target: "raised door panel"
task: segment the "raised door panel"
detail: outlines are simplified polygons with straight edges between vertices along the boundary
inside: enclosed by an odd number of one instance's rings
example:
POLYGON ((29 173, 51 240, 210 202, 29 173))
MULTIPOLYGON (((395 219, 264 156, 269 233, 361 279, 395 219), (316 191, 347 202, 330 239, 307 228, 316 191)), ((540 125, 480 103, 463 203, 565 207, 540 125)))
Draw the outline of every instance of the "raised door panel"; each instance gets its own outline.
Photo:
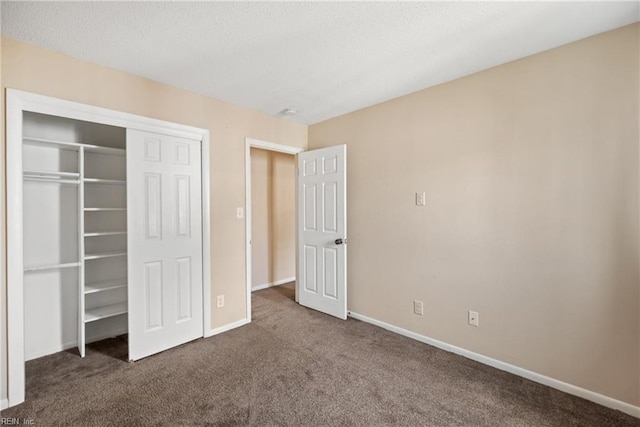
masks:
POLYGON ((145 323, 144 328, 147 332, 159 329, 163 327, 163 283, 162 260, 144 263, 144 302, 143 306, 145 313, 145 323))
POLYGON ((145 184, 143 197, 145 206, 144 219, 144 229, 146 233, 145 238, 148 240, 162 240, 162 175, 158 173, 144 173, 145 184))
POLYGON ((177 290, 176 294, 177 314, 177 323, 191 319, 192 315, 192 301, 191 292, 192 288, 191 271, 191 257, 176 258, 177 290))
POLYGON ((176 193, 175 198, 176 204, 175 202, 176 236, 188 238, 191 236, 191 226, 190 228, 191 216, 190 189, 191 185, 189 176, 181 175, 176 175, 174 178, 174 186, 176 193))

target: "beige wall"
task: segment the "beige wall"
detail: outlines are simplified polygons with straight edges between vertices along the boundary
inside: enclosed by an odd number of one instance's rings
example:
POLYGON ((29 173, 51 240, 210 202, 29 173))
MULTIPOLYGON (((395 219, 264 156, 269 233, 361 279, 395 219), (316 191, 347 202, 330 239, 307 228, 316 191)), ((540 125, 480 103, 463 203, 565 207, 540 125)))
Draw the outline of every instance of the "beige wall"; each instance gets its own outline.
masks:
POLYGON ((640 402, 639 181, 638 169, 639 155, 639 25, 633 25, 520 60, 309 127, 309 148, 348 144, 349 239, 348 298, 349 310, 639 406, 640 402), (467 326, 467 310, 480 312, 480 328, 467 326), (412 315, 412 300, 424 300, 424 317, 412 315), (416 207, 414 202, 417 191, 426 191, 427 207, 416 207))
POLYGON ((295 156, 287 154, 253 148, 251 152, 252 194, 252 286, 255 287, 295 277, 295 156))
MULTIPOLYGON (((212 328, 220 326, 245 318, 246 308, 244 221, 235 219, 236 208, 245 205, 244 160, 244 137, 250 137, 305 148, 307 138, 307 127, 217 100, 195 94, 122 72, 93 64, 12 40, 2 38, 2 88, 12 88, 169 121, 210 129, 211 147, 211 212, 212 242, 211 265, 212 328), (221 294, 225 294, 225 307, 217 310, 214 298, 221 294)), ((6 313, 6 288, 3 274, 1 295, 3 320, 6 313)), ((6 368, 5 341, 2 345, 2 368, 6 368)), ((2 381, 2 398, 6 397, 5 382, 2 381)), ((1 215, 4 215, 5 197, 2 197, 1 215)), ((4 148, 4 133, 1 134, 4 148)), ((4 180, 4 168, 1 174, 4 180)))

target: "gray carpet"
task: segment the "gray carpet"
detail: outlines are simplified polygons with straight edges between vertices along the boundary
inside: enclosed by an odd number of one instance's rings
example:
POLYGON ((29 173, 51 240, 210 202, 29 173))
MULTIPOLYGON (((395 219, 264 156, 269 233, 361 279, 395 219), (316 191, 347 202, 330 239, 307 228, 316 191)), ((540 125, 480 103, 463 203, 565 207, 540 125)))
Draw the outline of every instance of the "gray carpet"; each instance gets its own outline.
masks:
POLYGON ((27 362, 27 402, 2 412, 2 417, 17 417, 35 420, 36 425, 108 426, 143 425, 277 425, 384 426, 388 425, 475 426, 640 426, 640 420, 355 320, 342 321, 298 306, 293 300, 293 286, 291 284, 253 293, 253 322, 249 325, 211 338, 199 340, 134 363, 126 362, 127 349, 125 336, 89 345, 87 358, 82 359, 72 350, 27 362))

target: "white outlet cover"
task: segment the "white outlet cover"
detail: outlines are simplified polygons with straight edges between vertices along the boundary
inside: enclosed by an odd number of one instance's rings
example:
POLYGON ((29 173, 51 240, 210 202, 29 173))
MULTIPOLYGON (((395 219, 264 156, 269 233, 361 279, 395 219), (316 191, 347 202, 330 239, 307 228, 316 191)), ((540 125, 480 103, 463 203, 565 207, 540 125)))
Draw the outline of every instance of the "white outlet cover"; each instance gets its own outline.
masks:
POLYGON ((479 313, 474 311, 469 311, 468 314, 468 321, 469 325, 475 326, 478 327, 479 325, 479 313))
POLYGON ((236 211, 236 217, 237 219, 241 219, 244 218, 244 209, 242 207, 238 207, 236 211))

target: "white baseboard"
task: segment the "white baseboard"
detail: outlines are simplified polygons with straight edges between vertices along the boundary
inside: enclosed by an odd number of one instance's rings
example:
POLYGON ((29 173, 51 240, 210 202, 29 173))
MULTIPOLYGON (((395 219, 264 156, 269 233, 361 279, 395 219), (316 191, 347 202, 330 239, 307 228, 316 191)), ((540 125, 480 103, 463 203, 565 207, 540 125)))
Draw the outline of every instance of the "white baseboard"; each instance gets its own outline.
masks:
POLYGON ((468 350, 386 323, 354 312, 349 312, 348 316, 383 328, 393 332, 424 343, 441 349, 493 367, 550 387, 585 399, 609 408, 617 410, 638 418, 640 418, 640 407, 564 382, 559 380, 536 373, 468 350))
MULTIPOLYGON (((28 361, 73 348, 78 346, 77 341, 74 341, 54 346, 44 349, 40 349, 31 353, 25 354, 25 361, 28 361)), ((125 328, 114 331, 109 331, 89 337, 86 339, 85 343, 88 344, 124 334, 128 334, 128 330, 125 328)))
POLYGON ((295 276, 293 277, 284 279, 264 284, 253 287, 252 286, 251 292, 253 292, 264 289, 281 285, 292 282, 296 280, 295 276))
POLYGON ((28 361, 63 351, 77 346, 77 341, 73 341, 75 342, 70 342, 61 344, 31 352, 29 353, 25 353, 25 361, 28 361))
POLYGON ((9 405, 8 399, 1 399, 0 402, 0 410, 8 409, 9 405))
POLYGON ((210 330, 205 333, 204 337, 206 338, 237 328, 245 325, 251 322, 247 318, 219 327, 210 330))
POLYGON ((85 343, 88 344, 99 341, 119 336, 124 334, 128 334, 128 330, 127 328, 123 328, 118 330, 109 332, 105 332, 100 334, 89 337, 86 339, 85 343))

